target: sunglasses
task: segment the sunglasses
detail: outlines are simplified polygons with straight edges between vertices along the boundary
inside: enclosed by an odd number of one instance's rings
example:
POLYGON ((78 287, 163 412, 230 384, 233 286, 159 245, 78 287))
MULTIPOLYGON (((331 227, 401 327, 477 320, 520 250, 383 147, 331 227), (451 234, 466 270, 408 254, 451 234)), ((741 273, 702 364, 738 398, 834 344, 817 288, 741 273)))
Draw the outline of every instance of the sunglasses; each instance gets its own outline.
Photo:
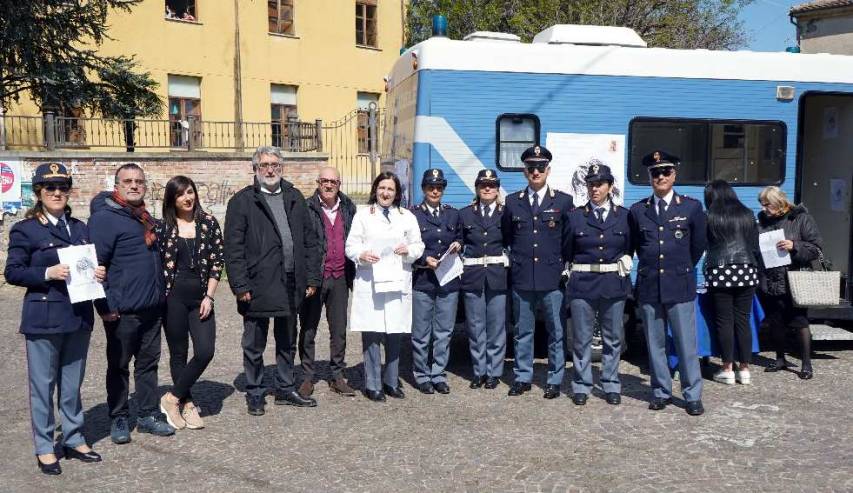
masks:
POLYGON ((52 184, 48 184, 42 188, 49 193, 53 193, 57 191, 57 190, 64 194, 70 193, 71 186, 64 184, 58 185, 52 184))
POLYGON ((548 167, 548 164, 530 164, 526 166, 526 169, 529 174, 531 174, 535 171, 539 172, 540 173, 544 173, 548 167))
POLYGON ((478 188, 483 189, 493 189, 497 188, 497 184, 493 182, 483 182, 478 185, 478 188))
POLYGON ((657 178, 661 176, 669 177, 673 174, 674 170, 669 167, 664 168, 658 168, 650 170, 650 174, 653 178, 657 178))

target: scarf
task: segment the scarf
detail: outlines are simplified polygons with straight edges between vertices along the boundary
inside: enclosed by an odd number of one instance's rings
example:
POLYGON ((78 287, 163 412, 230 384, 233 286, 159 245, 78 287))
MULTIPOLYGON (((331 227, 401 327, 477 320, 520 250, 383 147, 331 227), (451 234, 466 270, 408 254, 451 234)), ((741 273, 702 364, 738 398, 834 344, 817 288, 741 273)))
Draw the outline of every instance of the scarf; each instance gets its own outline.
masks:
POLYGON ((154 231, 155 223, 150 213, 146 210, 144 202, 137 206, 134 206, 130 204, 116 193, 114 191, 111 198, 119 205, 129 210, 134 218, 141 222, 145 228, 144 237, 145 242, 148 247, 152 246, 156 240, 156 236, 154 231))

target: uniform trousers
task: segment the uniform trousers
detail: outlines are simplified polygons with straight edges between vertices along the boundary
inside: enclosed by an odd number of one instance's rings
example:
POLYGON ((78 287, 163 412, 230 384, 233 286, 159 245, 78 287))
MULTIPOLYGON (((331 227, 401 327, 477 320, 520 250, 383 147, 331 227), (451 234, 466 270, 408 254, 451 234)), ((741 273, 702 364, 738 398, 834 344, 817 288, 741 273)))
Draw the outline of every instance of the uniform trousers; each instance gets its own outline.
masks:
POLYGON ((323 280, 321 286, 316 294, 305 299, 300 309, 300 328, 298 341, 301 366, 306 381, 312 381, 315 371, 315 339, 324 305, 330 336, 330 367, 332 380, 340 379, 346 366, 345 362, 346 344, 347 310, 349 293, 345 275, 338 278, 330 277, 323 280))
POLYGON ((365 380, 365 390, 382 391, 382 384, 395 388, 399 387, 399 358, 403 334, 398 333, 370 332, 361 332, 362 339, 365 380), (383 343, 385 347, 385 367, 382 369, 380 347, 383 343))
POLYGON ((464 291, 464 302, 470 349, 474 378, 487 377, 501 377, 503 373, 506 344, 506 290, 493 290, 485 286, 478 292, 464 291))
POLYGON ((158 306, 135 312, 121 313, 118 320, 104 322, 106 336, 107 370, 106 380, 107 402, 111 420, 121 416, 127 417, 129 413, 128 399, 129 393, 129 363, 134 358, 134 381, 139 417, 145 417, 159 412, 158 380, 157 374, 161 351, 161 335, 162 307, 158 306))
POLYGON ((413 289, 412 354, 412 362, 414 378, 417 384, 431 382, 435 384, 447 381, 445 371, 449 358, 449 345, 455 322, 458 297, 458 292, 446 293, 429 293, 413 289))
POLYGON ((679 362, 680 381, 683 397, 688 402, 700 400, 702 392, 702 379, 697 350, 694 300, 672 304, 648 303, 641 303, 640 306, 649 355, 652 388, 655 398, 666 399, 672 397, 672 378, 669 368, 666 351, 666 326, 670 325, 679 362))
POLYGON ((167 300, 167 310, 164 327, 170 355, 170 371, 174 386, 171 393, 182 400, 192 400, 191 387, 200 377, 211 361, 214 355, 216 331, 215 315, 213 311, 202 321, 199 316, 200 305, 205 293, 196 274, 182 276, 179 271, 167 300), (193 356, 188 364, 189 341, 191 337, 193 346, 193 356))
POLYGON ((572 319, 573 341, 573 374, 572 387, 573 393, 589 394, 593 386, 591 362, 592 358, 592 342, 595 320, 598 315, 603 342, 602 365, 600 380, 604 393, 621 393, 621 384, 618 371, 621 355, 624 330, 623 319, 625 301, 621 299, 602 299, 590 300, 577 298, 570 301, 572 319))
POLYGON ((86 443, 83 435, 84 421, 80 390, 84 377, 91 330, 79 330, 70 333, 35 335, 25 335, 29 383, 30 405, 35 455, 54 454, 54 438, 55 424, 53 398, 54 390, 59 383, 58 399, 58 407, 60 415, 64 446, 74 448, 86 443))
POLYGON ((525 383, 531 383, 533 374, 533 363, 535 320, 536 309, 540 304, 544 309, 545 324, 548 332, 548 371, 547 384, 552 385, 561 385, 563 380, 565 368, 565 356, 563 343, 564 335, 564 327, 561 317, 561 310, 563 299, 562 290, 542 291, 532 291, 512 289, 512 295, 513 305, 515 361, 515 381, 525 383))

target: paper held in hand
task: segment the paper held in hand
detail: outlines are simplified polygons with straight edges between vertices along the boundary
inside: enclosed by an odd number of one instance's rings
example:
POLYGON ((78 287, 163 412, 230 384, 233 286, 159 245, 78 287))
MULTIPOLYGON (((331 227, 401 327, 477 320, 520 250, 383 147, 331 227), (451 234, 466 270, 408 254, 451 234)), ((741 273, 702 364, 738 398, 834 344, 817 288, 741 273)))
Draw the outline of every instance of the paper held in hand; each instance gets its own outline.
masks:
POLYGON ((440 286, 444 286, 454 279, 460 276, 464 269, 463 261, 457 252, 452 253, 446 252, 439 260, 439 265, 435 270, 435 274, 438 280, 440 286))
POLYGON ((95 247, 92 243, 85 245, 79 245, 62 248, 57 250, 60 264, 69 265, 69 277, 65 280, 71 303, 76 303, 105 297, 103 286, 95 279, 95 270, 97 266, 97 259, 95 247))
POLYGON ((785 240, 783 229, 778 229, 759 234, 759 244, 761 253, 765 268, 772 268, 791 264, 791 258, 789 252, 776 246, 779 241, 785 240))

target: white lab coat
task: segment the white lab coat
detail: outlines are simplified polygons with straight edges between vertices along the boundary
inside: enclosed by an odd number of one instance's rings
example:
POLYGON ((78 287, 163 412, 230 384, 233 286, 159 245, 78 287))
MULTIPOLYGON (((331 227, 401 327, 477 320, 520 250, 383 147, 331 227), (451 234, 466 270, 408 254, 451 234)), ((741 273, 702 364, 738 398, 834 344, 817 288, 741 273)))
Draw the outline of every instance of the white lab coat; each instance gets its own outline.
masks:
POLYGON ((353 285, 349 326, 354 332, 410 333, 412 317, 412 263, 422 256, 424 249, 417 220, 411 212, 403 208, 390 208, 389 220, 384 217, 380 205, 361 208, 354 216, 350 232, 346 240, 345 255, 356 264, 356 271, 353 285), (408 244, 408 254, 402 257, 402 271, 399 278, 390 291, 387 287, 382 292, 376 293, 373 277, 373 265, 359 260, 360 253, 372 249, 373 242, 380 238, 397 239, 408 244))

